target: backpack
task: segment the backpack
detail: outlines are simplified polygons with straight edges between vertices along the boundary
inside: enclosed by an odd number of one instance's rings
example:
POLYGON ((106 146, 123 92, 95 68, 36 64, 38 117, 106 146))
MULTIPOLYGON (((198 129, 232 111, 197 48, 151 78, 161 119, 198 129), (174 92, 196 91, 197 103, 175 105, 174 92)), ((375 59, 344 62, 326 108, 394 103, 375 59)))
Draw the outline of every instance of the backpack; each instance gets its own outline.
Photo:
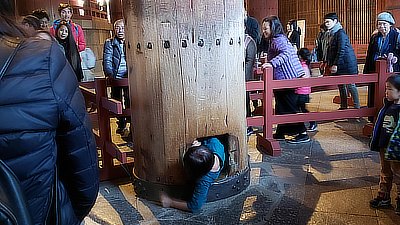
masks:
POLYGON ((80 54, 82 62, 82 69, 91 69, 95 67, 96 63, 96 58, 93 52, 90 48, 85 48, 85 50, 80 52, 80 54))

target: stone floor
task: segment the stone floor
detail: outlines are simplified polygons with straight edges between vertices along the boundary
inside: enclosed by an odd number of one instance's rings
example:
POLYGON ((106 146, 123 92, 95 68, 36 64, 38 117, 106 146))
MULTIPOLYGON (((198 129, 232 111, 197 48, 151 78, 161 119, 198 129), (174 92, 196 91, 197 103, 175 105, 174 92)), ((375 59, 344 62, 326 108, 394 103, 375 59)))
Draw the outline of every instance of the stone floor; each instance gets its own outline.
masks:
MULTIPOLYGON (((328 224, 381 225, 400 224, 400 216, 395 215, 393 207, 377 210, 369 207, 369 200, 375 197, 379 178, 379 159, 378 154, 369 150, 367 146, 369 138, 362 136, 361 128, 368 122, 363 118, 318 122, 319 131, 309 133, 312 141, 308 143, 294 145, 281 141, 282 154, 278 158, 262 154, 256 148, 256 134, 249 136, 248 149, 251 165, 251 185, 239 195, 215 202, 205 204, 198 213, 190 213, 168 208, 163 208, 155 203, 136 197, 129 178, 124 179, 101 182, 98 198, 94 207, 85 220, 86 224, 188 224, 193 225, 224 224, 271 224, 275 225, 286 224, 328 224)), ((338 91, 313 93, 311 102, 309 106, 310 111, 328 111, 337 109, 338 105, 331 103, 333 97, 338 91)), ((366 105, 366 88, 359 88, 361 104, 366 105)), ((395 203, 395 189, 392 193, 392 204, 395 203)))

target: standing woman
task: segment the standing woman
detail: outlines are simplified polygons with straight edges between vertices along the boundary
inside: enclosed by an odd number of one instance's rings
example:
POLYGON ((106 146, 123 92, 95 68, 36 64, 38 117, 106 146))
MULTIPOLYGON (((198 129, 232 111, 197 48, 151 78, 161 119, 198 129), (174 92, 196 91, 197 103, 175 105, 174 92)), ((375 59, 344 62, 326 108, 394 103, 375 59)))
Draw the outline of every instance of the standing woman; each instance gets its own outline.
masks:
POLYGON ((77 46, 73 37, 70 27, 66 21, 62 21, 58 24, 55 34, 56 32, 56 38, 60 45, 63 49, 66 57, 73 69, 77 78, 78 82, 80 82, 83 78, 83 73, 81 65, 81 61, 77 46))
MULTIPOLYGON (((0 159, 11 168, 18 178, 26 197, 29 210, 34 224, 51 224, 80 225, 95 203, 99 187, 99 175, 96 145, 89 116, 86 110, 84 100, 73 72, 58 44, 54 41, 49 41, 34 37, 27 38, 21 28, 16 24, 14 14, 15 5, 13 0, 1 0, 0 5, 0 68, 5 68, 0 74, 0 159)), ((0 220, 0 224, 4 224, 4 220, 0 220)))
POLYGON ((296 20, 292 20, 288 22, 287 27, 287 36, 290 41, 292 44, 292 45, 297 47, 296 51, 300 49, 300 38, 301 32, 298 26, 297 27, 297 22, 296 20))
MULTIPOLYGON (((394 56, 398 58, 400 53, 400 40, 399 33, 392 27, 395 23, 393 16, 390 12, 383 12, 378 15, 377 20, 377 26, 378 32, 372 35, 369 43, 366 60, 363 73, 366 74, 375 73, 376 61, 377 59, 381 58, 383 59, 388 57, 391 52, 394 56)), ((374 85, 369 85, 368 92, 368 106, 371 107, 374 105, 374 85)), ((393 65, 394 72, 399 72, 400 70, 398 62, 393 65)))
MULTIPOLYGON (((326 52, 326 44, 327 46, 326 39, 326 33, 327 29, 325 25, 323 24, 321 24, 320 27, 320 32, 317 37, 316 42, 317 56, 317 60, 318 62, 322 62, 323 60, 323 58, 326 52)), ((322 74, 323 70, 321 73, 322 74)))
MULTIPOLYGON (((285 36, 283 28, 277 16, 269 16, 263 20, 263 32, 269 43, 270 43, 267 56, 267 62, 262 66, 265 67, 271 66, 274 68, 273 73, 273 80, 290 79, 295 79, 304 75, 305 73, 301 65, 295 50, 286 36, 285 36)), ((279 115, 286 114, 291 114, 298 113, 299 109, 297 105, 297 98, 294 87, 286 89, 274 90, 275 100, 275 114, 279 115)), ((300 143, 309 142, 310 140, 306 132, 304 122, 298 122, 300 123, 284 124, 279 124, 274 135, 274 139, 281 140, 285 138, 284 135, 298 135, 287 142, 291 143, 300 143)))

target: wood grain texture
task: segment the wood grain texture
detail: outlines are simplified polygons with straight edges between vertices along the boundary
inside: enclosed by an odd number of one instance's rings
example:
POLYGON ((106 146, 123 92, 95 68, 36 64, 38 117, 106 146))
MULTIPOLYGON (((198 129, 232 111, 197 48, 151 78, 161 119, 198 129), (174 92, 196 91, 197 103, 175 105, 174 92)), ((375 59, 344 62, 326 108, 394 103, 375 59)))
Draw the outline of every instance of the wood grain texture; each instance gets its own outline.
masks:
POLYGON ((239 0, 201 0, 197 1, 185 0, 123 0, 127 48, 127 52, 134 146, 135 152, 135 173, 137 177, 156 183, 169 184, 181 184, 185 182, 182 161, 182 157, 187 148, 196 138, 207 137, 228 133, 236 137, 239 143, 230 149, 231 175, 247 167, 247 149, 245 109, 243 1, 239 0), (229 43, 232 38, 234 43, 229 43))
MULTIPOLYGON (((310 45, 315 45, 315 41, 319 32, 319 27, 323 22, 324 15, 328 13, 335 12, 338 14, 339 20, 349 37, 352 44, 356 41, 360 44, 368 44, 370 38, 373 32, 376 28, 376 15, 381 11, 377 11, 377 2, 380 0, 279 0, 279 17, 286 32, 286 23, 293 19, 306 21, 305 40, 305 46, 310 45)), ((258 0, 250 0, 254 2, 258 0)))

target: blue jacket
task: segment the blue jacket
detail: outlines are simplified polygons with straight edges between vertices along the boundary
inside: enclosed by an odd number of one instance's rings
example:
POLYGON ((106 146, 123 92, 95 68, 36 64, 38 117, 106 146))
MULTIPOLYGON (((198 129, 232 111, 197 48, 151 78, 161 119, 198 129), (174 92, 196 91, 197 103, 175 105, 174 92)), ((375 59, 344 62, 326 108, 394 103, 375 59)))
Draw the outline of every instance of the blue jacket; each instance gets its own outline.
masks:
MULTIPOLYGON (((370 143, 370 149, 373 151, 380 151, 380 147, 378 146, 379 142, 379 138, 381 137, 380 133, 385 114, 388 108, 393 105, 393 102, 388 101, 385 97, 384 101, 384 105, 380 111, 377 118, 370 143)), ((399 134, 399 123, 400 121, 398 121, 395 130, 391 136, 390 140, 386 147, 386 151, 387 151, 394 148, 396 144, 399 148, 400 146, 400 138, 398 132, 399 134)), ((399 117, 400 119, 400 114, 399 117)))
MULTIPOLYGON (((103 58, 103 69, 106 77, 110 77, 115 79, 118 73, 118 69, 120 65, 121 59, 121 51, 120 44, 117 38, 113 38, 107 40, 104 45, 103 58)), ((123 76, 123 78, 127 76, 126 72, 123 76)))
POLYGON ((60 195, 61 224, 79 224, 88 213, 94 204, 97 196, 99 185, 97 154, 90 121, 85 106, 84 100, 73 71, 57 42, 47 41, 36 38, 29 38, 22 45, 0 83, 0 157, 15 173, 19 179, 27 197, 29 207, 35 224, 43 224, 48 209, 55 176, 55 168, 58 167, 58 191, 60 195))
POLYGON ((191 200, 187 202, 187 206, 192 212, 196 212, 206 203, 208 191, 214 181, 218 178, 220 173, 224 166, 225 162, 225 156, 224 147, 220 141, 216 138, 212 138, 204 141, 204 145, 208 147, 211 151, 219 157, 221 161, 220 168, 217 172, 210 171, 205 175, 198 180, 196 182, 193 194, 191 200))
MULTIPOLYGON (((376 65, 375 54, 379 52, 378 42, 378 38, 382 37, 383 35, 379 32, 371 36, 371 38, 368 47, 367 55, 363 73, 366 74, 375 73, 376 67, 376 65)), ((388 35, 388 48, 383 50, 381 53, 382 56, 387 55, 390 53, 392 53, 397 57, 400 59, 400 48, 399 50, 400 44, 400 35, 397 31, 392 28, 391 29, 388 35)), ((393 65, 394 72, 396 72, 400 71, 399 62, 398 62, 393 65)))

